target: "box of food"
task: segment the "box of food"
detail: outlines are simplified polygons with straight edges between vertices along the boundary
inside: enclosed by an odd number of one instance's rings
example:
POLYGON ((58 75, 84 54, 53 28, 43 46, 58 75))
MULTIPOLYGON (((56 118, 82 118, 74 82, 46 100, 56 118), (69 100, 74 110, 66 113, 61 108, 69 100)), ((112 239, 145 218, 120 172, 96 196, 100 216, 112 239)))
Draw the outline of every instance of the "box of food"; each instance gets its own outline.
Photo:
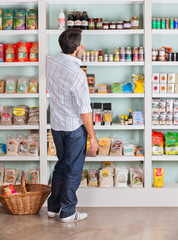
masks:
POLYGON ((144 112, 142 111, 137 111, 133 112, 133 125, 144 125, 144 112))

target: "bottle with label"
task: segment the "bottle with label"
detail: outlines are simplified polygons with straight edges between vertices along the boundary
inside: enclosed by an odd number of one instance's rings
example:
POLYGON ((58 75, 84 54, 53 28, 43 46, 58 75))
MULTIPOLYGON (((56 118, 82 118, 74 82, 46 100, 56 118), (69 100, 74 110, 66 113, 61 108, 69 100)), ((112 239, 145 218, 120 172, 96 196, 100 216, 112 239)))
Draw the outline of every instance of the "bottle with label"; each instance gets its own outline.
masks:
POLYGON ((82 20, 81 23, 81 28, 86 30, 87 28, 88 30, 88 20, 89 20, 88 16, 87 11, 83 11, 82 17, 81 20, 82 20))
POLYGON ((114 54, 114 62, 119 62, 120 60, 120 55, 119 48, 117 47, 115 47, 114 54))
POLYGON ((61 9, 60 13, 59 11, 58 24, 58 29, 63 30, 65 30, 65 15, 63 9, 61 9))
POLYGON ((128 125, 133 125, 133 118, 132 113, 130 108, 129 110, 128 123, 128 125))
POLYGON ((74 28, 74 14, 73 10, 70 10, 68 16, 67 25, 68 29, 73 28, 74 28))
POLYGON ((138 61, 139 59, 139 51, 138 47, 134 47, 133 52, 133 61, 138 61))
POLYGON ((126 54, 125 47, 121 47, 120 52, 120 60, 121 62, 125 62, 126 60, 126 54))
POLYGON ((77 28, 81 28, 81 15, 79 10, 77 10, 75 16, 75 20, 74 27, 77 28))
POLYGON ((98 53, 98 62, 103 62, 103 56, 102 49, 100 49, 98 53))
POLYGON ((132 54, 131 47, 127 47, 126 52, 126 60, 127 62, 131 62, 132 60, 132 54))
POLYGON ((121 125, 124 125, 125 123, 124 119, 124 115, 122 113, 121 116, 121 120, 120 121, 121 125))
POLYGON ((128 115, 126 113, 125 118, 125 125, 128 125, 128 115))

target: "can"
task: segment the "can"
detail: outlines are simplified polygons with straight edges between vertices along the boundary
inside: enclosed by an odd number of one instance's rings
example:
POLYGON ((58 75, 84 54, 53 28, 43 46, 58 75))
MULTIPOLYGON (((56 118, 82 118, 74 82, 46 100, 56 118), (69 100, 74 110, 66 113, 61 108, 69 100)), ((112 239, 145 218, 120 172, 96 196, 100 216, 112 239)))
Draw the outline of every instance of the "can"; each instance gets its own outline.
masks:
POLYGON ((169 18, 166 18, 166 29, 169 29, 170 28, 169 24, 170 26, 169 22, 169 18))
POLYGON ((82 58, 83 61, 86 62, 86 52, 84 52, 82 58))
POLYGON ((152 61, 156 61, 156 57, 157 57, 156 53, 156 49, 152 49, 152 61))
POLYGON ((104 62, 108 62, 109 58, 108 59, 108 54, 104 54, 103 59, 104 62))
POLYGON ((176 53, 173 53, 173 61, 176 61, 176 53))
POLYGON ((159 61, 164 61, 165 59, 165 49, 161 48, 160 50, 159 48, 159 61))
POLYGON ((86 52, 86 62, 90 62, 90 52, 86 52))
POLYGON ((178 29, 178 19, 176 19, 178 18, 174 19, 174 29, 178 29))
POLYGON ((165 18, 162 18, 161 21, 161 29, 165 29, 166 27, 166 23, 165 18))
POLYGON ((95 52, 91 52, 90 55, 90 61, 93 62, 94 62, 95 58, 95 52))
POLYGON ((144 61, 144 49, 145 48, 141 47, 139 49, 139 61, 144 61))
POLYGON ((168 61, 172 61, 172 53, 168 53, 168 61))
POLYGON ((109 62, 113 62, 113 54, 109 54, 109 62))
POLYGON ((161 27, 161 22, 160 18, 157 18, 156 27, 158 29, 162 28, 161 27))
POLYGON ((157 23, 156 18, 153 18, 152 21, 152 29, 156 29, 157 27, 157 23))
POLYGON ((175 19, 171 18, 169 23, 170 29, 174 29, 174 20, 175 19))
POLYGON ((98 51, 94 52, 94 61, 97 62, 98 62, 98 52, 96 52, 98 51))

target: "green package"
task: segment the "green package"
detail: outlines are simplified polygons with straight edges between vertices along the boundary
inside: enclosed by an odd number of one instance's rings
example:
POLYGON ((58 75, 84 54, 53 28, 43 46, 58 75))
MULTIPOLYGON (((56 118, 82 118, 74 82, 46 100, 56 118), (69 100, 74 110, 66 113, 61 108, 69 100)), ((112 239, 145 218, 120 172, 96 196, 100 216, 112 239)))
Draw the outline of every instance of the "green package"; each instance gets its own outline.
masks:
POLYGON ((22 10, 24 9, 20 10, 15 10, 14 13, 14 30, 25 30, 25 22, 26 10, 22 10))
POLYGON ((12 9, 10 9, 6 10, 8 9, 3 9, 2 12, 2 29, 5 30, 13 30, 14 22, 14 18, 13 20, 14 16, 14 10, 12 9))
POLYGON ((122 84, 120 83, 112 83, 112 92, 115 93, 122 93, 122 84))
POLYGON ((165 136, 165 154, 170 155, 168 154, 172 154, 177 155, 178 153, 178 133, 176 133, 168 132, 165 136))
POLYGON ((34 30, 38 29, 38 10, 36 9, 28 9, 26 12, 26 29, 30 30, 34 30))

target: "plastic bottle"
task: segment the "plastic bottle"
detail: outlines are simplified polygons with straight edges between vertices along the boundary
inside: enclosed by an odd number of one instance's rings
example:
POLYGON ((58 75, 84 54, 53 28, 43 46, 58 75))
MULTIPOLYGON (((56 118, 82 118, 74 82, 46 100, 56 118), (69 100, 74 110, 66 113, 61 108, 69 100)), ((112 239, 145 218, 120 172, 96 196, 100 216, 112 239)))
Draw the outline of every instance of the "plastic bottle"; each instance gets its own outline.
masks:
POLYGON ((87 11, 83 11, 83 13, 81 19, 82 20, 81 25, 81 29, 86 29, 84 30, 88 29, 88 20, 89 20, 88 16, 87 11))
POLYGON ((128 123, 128 125, 133 125, 133 119, 131 111, 131 109, 129 109, 128 123))
POLYGON ((73 10, 70 10, 68 16, 67 25, 68 29, 73 28, 74 28, 74 15, 73 10))
POLYGON ((75 16, 75 22, 74 27, 77 28, 81 28, 81 14, 79 10, 77 10, 75 16))
POLYGON ((60 13, 59 11, 58 24, 58 29, 64 30, 65 28, 65 15, 63 9, 61 9, 60 13))
POLYGON ((121 125, 124 125, 125 123, 124 119, 124 115, 122 113, 121 116, 121 122, 120 120, 121 125))
POLYGON ((98 62, 103 62, 103 56, 102 49, 100 49, 98 53, 98 62))

